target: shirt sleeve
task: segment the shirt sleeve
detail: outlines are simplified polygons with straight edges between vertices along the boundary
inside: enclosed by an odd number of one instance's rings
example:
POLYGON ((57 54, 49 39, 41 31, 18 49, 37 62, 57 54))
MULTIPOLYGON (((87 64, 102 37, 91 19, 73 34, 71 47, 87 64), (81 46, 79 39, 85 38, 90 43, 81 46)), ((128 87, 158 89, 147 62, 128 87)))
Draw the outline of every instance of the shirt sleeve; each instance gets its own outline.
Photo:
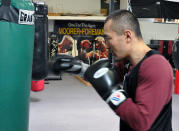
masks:
POLYGON ((173 80, 173 72, 171 67, 167 60, 162 56, 158 55, 154 55, 144 60, 139 70, 138 77, 138 85, 136 91, 135 103, 131 98, 129 98, 119 106, 116 110, 116 114, 119 115, 122 120, 129 124, 132 129, 139 131, 144 131, 149 129, 163 108, 165 104, 167 104, 171 98, 172 94, 173 80))

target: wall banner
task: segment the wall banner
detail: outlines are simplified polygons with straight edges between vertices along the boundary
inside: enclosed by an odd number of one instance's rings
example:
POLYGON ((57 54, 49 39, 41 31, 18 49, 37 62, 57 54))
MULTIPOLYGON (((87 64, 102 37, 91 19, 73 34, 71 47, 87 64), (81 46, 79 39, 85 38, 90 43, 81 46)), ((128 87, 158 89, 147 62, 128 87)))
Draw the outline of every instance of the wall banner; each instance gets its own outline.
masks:
POLYGON ((57 54, 64 53, 71 55, 74 57, 77 57, 82 60, 86 63, 90 64, 95 61, 102 58, 106 58, 108 55, 108 50, 106 49, 104 37, 103 38, 104 33, 103 26, 104 26, 104 22, 87 21, 59 20, 57 21, 55 21, 54 31, 56 32, 58 37, 57 40, 57 50, 56 52, 57 54))

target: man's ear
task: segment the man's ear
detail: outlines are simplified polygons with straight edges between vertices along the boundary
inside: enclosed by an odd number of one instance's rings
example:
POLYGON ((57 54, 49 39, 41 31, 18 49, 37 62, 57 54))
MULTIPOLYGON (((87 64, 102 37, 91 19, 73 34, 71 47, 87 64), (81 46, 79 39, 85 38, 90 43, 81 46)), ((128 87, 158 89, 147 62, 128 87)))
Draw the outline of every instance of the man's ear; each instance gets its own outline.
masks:
POLYGON ((125 38, 127 42, 127 43, 131 42, 132 38, 132 32, 129 30, 125 30, 124 32, 125 38))

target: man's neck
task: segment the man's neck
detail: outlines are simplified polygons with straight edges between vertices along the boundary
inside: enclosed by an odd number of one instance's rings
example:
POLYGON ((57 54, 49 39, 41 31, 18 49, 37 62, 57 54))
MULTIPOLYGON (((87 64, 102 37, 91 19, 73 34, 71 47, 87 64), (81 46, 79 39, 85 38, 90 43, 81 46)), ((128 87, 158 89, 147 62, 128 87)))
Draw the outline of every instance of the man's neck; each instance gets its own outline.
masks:
POLYGON ((132 49, 130 53, 129 60, 130 61, 132 65, 136 65, 137 64, 143 59, 147 52, 148 52, 152 49, 148 47, 143 41, 139 41, 139 42, 134 44, 132 49))

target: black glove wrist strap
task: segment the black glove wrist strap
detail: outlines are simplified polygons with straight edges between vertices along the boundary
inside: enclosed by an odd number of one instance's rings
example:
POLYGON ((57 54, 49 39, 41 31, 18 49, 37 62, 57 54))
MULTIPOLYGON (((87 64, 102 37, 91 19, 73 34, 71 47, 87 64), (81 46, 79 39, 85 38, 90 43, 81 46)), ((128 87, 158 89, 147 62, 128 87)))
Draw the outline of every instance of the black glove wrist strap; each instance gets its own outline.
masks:
POLYGON ((124 90, 123 89, 119 89, 119 90, 114 91, 108 98, 106 101, 110 107, 114 110, 122 103, 127 99, 127 97, 124 90))

